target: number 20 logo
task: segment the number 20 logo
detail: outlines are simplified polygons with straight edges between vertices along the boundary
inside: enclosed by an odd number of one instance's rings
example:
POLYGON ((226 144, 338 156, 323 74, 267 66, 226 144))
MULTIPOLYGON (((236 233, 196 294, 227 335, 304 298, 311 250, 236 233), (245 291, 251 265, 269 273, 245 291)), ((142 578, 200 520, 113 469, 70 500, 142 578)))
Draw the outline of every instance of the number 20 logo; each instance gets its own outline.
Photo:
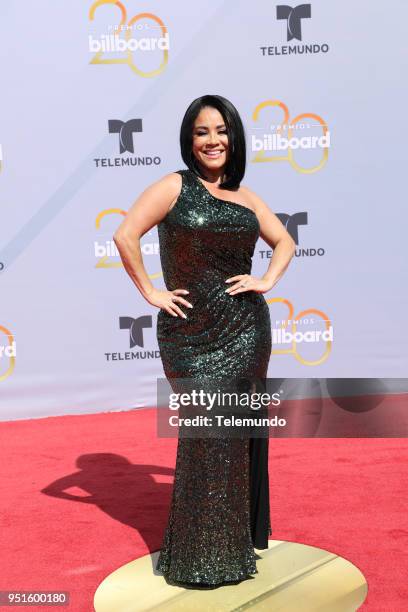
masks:
MULTIPOLYGON (((125 210, 118 208, 113 208, 104 210, 97 215, 95 222, 95 226, 97 230, 101 230, 102 221, 107 217, 111 215, 120 215, 124 218, 127 214, 125 210)), ((111 268, 122 268, 123 264, 122 261, 109 260, 111 256, 107 255, 103 255, 95 265, 95 268, 100 268, 104 269, 111 268)), ((148 276, 150 279, 154 279, 162 277, 162 272, 158 272, 151 274, 149 272, 148 276)))
MULTIPOLYGON (((118 31, 124 31, 124 37, 127 42, 130 38, 132 33, 132 26, 138 21, 145 19, 149 19, 159 26, 163 37, 168 33, 166 26, 159 17, 151 13, 141 13, 136 15, 127 22, 127 13, 124 4, 118 0, 96 0, 92 5, 89 12, 89 19, 93 22, 97 10, 103 5, 113 5, 119 8, 121 14, 121 18, 118 27, 118 31)), ((126 49, 124 58, 120 58, 102 59, 104 51, 97 51, 90 62, 92 64, 128 64, 132 71, 142 77, 153 77, 159 75, 164 69, 168 62, 168 50, 163 48, 163 58, 158 68, 147 73, 135 65, 132 50, 126 49)))
MULTIPOLYGON (((278 135, 282 135, 282 128, 287 129, 287 138, 289 142, 293 135, 293 128, 300 122, 305 119, 310 119, 317 123, 313 125, 320 127, 324 137, 328 135, 329 130, 323 118, 314 113, 302 113, 290 120, 289 111, 288 107, 281 101, 277 100, 266 100, 256 106, 252 116, 253 121, 258 122, 260 114, 266 109, 278 107, 283 114, 283 118, 276 130, 278 135)), ((255 163, 270 162, 288 161, 293 168, 300 173, 309 174, 319 171, 326 163, 328 159, 328 146, 322 146, 322 156, 318 164, 309 168, 304 167, 296 162, 292 148, 289 145, 286 155, 272 155, 267 156, 264 149, 259 150, 255 155, 251 161, 255 163)))
MULTIPOLYGON (((0 358, 1 356, 0 362, 1 364, 2 359, 7 358, 6 353, 6 349, 10 349, 14 342, 14 338, 12 334, 8 329, 1 325, 0 326, 0 358), (5 344, 2 343, 3 339, 5 339, 5 344)), ((16 360, 14 355, 8 356, 9 362, 7 369, 4 373, 0 372, 0 381, 2 381, 9 377, 12 373, 14 369, 16 360)))
MULTIPOLYGON (((288 309, 288 314, 281 329, 285 329, 288 327, 289 321, 293 321, 291 331, 294 335, 297 330, 297 324, 305 315, 314 314, 323 320, 327 331, 330 327, 330 320, 326 314, 322 311, 317 309, 311 308, 302 311, 294 317, 294 309, 293 305, 289 300, 282 298, 271 298, 266 300, 268 304, 278 303, 282 303, 286 305, 288 309)), ((298 351, 296 339, 291 342, 292 347, 288 349, 276 349, 272 348, 271 354, 292 354, 298 361, 304 365, 313 366, 319 365, 328 359, 332 346, 332 340, 326 340, 326 345, 322 355, 319 359, 312 361, 301 356, 298 351)))

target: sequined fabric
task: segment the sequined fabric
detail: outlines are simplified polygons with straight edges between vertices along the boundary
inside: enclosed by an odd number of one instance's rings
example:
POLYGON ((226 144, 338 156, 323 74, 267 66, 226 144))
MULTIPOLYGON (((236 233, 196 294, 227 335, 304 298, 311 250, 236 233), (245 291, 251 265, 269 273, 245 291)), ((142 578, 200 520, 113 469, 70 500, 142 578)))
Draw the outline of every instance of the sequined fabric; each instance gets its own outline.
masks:
MULTIPOLYGON (((260 230, 256 214, 244 205, 219 199, 212 195, 193 172, 188 169, 178 171, 182 177, 182 188, 176 203, 158 226, 162 270, 167 289, 187 289, 186 299, 194 305, 192 309, 180 305, 187 318, 175 317, 164 310, 158 312, 157 335, 164 371, 167 378, 209 377, 231 379, 242 376, 265 378, 271 351, 271 336, 269 308, 262 294, 249 291, 231 296, 225 292, 227 278, 239 274, 251 274, 252 258, 260 230)), ((242 580, 257 572, 254 548, 266 548, 268 536, 271 532, 269 513, 268 470, 268 439, 194 438, 179 438, 173 491, 168 520, 157 565, 170 583, 211 587, 242 580)))

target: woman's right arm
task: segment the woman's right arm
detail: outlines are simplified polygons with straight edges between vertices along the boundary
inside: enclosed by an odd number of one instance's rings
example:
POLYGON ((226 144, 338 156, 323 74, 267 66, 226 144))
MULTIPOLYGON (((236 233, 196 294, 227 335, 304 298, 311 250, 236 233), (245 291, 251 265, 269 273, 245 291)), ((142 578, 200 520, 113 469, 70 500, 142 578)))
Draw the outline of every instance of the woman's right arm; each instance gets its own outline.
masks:
POLYGON ((165 310, 174 316, 180 315, 185 318, 185 315, 175 302, 192 307, 179 293, 188 294, 187 290, 181 288, 170 291, 156 289, 151 282, 144 267, 140 245, 140 240, 143 235, 162 220, 178 197, 181 190, 181 176, 177 173, 170 173, 146 188, 130 208, 121 224, 115 232, 113 238, 126 271, 143 296, 149 303, 165 310))

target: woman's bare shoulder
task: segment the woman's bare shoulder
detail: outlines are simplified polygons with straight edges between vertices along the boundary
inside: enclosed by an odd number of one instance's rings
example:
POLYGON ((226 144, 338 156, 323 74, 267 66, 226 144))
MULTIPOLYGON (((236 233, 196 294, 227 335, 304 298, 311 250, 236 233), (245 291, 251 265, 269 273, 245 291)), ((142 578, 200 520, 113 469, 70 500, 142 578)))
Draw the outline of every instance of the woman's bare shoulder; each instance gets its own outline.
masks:
POLYGON ((255 210, 261 210, 265 207, 269 208, 265 201, 257 194, 251 189, 248 186, 240 184, 240 191, 245 198, 246 198, 247 202, 251 204, 255 210))
POLYGON ((166 212, 169 212, 172 207, 177 201, 182 189, 182 177, 180 173, 176 171, 165 174, 149 187, 161 201, 167 203, 166 212))
POLYGON ((169 203, 180 194, 182 185, 182 178, 180 174, 175 171, 163 175, 148 186, 145 191, 151 196, 156 196, 162 199, 169 200, 169 203))
POLYGON ((181 186, 182 181, 182 177, 180 173, 176 171, 165 174, 161 177, 157 182, 168 186, 176 189, 181 186))

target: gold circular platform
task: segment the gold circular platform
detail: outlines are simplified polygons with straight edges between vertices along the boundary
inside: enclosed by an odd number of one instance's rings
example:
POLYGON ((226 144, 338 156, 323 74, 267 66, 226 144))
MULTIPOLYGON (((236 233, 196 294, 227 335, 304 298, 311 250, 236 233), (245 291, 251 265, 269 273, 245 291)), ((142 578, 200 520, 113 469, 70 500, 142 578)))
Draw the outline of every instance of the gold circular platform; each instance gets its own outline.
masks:
POLYGON ((154 570, 159 552, 142 557, 123 566, 106 577, 96 590, 94 598, 95 612, 145 612, 149 611, 170 612, 218 612, 251 610, 256 612, 271 610, 286 612, 355 612, 366 598, 368 587, 362 572, 346 559, 321 549, 292 542, 269 540, 269 549, 256 552, 258 574, 236 585, 230 585, 211 590, 186 589, 168 585, 162 575, 154 570))

